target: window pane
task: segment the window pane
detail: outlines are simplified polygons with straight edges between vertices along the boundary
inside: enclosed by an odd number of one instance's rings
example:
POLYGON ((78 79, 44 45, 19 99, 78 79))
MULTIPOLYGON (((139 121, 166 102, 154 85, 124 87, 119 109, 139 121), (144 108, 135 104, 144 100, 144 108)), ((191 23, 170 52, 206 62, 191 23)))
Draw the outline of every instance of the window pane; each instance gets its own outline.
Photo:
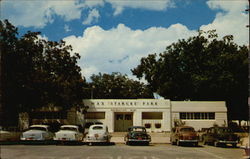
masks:
POLYGON ((208 116, 209 114, 209 119, 215 119, 215 113, 209 113, 208 116))
POLYGON ((187 119, 186 113, 182 113, 184 112, 180 113, 180 119, 187 119))
POLYGON ((200 113, 194 113, 194 119, 200 119, 200 113))
POLYGON ((142 112, 142 119, 162 119, 162 112, 142 112))

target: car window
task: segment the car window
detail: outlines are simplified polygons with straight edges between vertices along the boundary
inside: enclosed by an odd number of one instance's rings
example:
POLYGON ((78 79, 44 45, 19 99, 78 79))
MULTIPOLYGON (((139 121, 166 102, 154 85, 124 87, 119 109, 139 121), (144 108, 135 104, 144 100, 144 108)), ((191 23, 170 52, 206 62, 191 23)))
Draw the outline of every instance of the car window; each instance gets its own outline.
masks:
POLYGON ((47 129, 43 127, 30 127, 29 130, 38 130, 47 131, 47 129))
POLYGON ((103 130, 103 127, 101 126, 95 126, 91 129, 96 130, 103 130))
POLYGON ((183 132, 194 132, 195 131, 194 128, 181 128, 180 131, 183 132))
POLYGON ((218 131, 219 133, 232 132, 232 130, 228 128, 222 128, 218 129, 218 131))
POLYGON ((139 132, 144 132, 147 131, 143 128, 133 128, 132 131, 139 132))

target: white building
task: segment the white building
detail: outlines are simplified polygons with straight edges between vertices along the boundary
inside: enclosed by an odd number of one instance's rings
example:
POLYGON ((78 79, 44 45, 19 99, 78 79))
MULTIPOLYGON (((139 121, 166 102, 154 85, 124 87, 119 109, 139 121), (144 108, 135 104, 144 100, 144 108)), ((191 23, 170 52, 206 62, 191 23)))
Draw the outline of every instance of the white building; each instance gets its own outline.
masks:
POLYGON ((172 101, 164 99, 85 99, 84 104, 89 107, 88 111, 85 115, 85 123, 94 122, 100 122, 108 126, 110 132, 116 132, 127 131, 128 126, 145 126, 149 132, 159 132, 170 131, 176 121, 183 122, 187 125, 193 126, 196 130, 200 130, 202 128, 207 128, 213 126, 214 124, 221 125, 227 125, 227 109, 224 101, 220 101, 216 102, 204 101, 172 101))

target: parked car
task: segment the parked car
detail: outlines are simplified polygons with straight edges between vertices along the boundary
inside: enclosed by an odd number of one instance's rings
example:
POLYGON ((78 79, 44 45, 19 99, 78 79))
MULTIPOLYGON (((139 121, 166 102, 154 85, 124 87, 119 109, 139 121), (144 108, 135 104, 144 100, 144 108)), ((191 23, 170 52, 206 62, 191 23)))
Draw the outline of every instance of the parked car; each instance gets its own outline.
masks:
POLYGON ((127 146, 128 145, 129 145, 133 143, 142 143, 146 145, 150 145, 149 144, 151 141, 151 136, 146 132, 146 128, 142 126, 133 126, 128 128, 128 133, 125 135, 124 140, 127 146))
POLYGON ((84 127, 84 135, 86 135, 88 133, 90 126, 95 125, 103 125, 103 123, 101 122, 87 122, 84 127))
POLYGON ((28 130, 23 132, 21 135, 20 139, 23 140, 41 140, 39 141, 46 140, 53 140, 54 135, 50 130, 49 126, 47 125, 33 125, 31 126, 30 126, 28 130))
POLYGON ((194 145, 194 146, 198 146, 199 138, 198 134, 197 133, 193 127, 189 126, 181 126, 173 128, 171 133, 170 140, 172 145, 177 145, 179 146, 183 144, 184 143, 190 143, 194 145))
POLYGON ((85 138, 85 142, 89 145, 92 145, 94 143, 109 143, 111 138, 111 136, 109 132, 108 133, 108 129, 107 126, 99 124, 95 125, 92 125, 90 126, 87 134, 85 138))
POLYGON ((83 134, 79 127, 80 126, 72 125, 63 125, 59 128, 61 129, 57 132, 55 134, 54 140, 58 141, 67 142, 81 142, 83 139, 83 134))
POLYGON ((207 144, 211 144, 215 146, 230 144, 234 147, 236 147, 239 140, 239 137, 235 134, 233 132, 230 128, 226 127, 212 127, 208 129, 207 132, 202 135, 202 141, 204 145, 207 144))
POLYGON ((12 140, 12 136, 13 136, 10 131, 4 130, 3 127, 0 126, 0 141, 8 141, 12 140))

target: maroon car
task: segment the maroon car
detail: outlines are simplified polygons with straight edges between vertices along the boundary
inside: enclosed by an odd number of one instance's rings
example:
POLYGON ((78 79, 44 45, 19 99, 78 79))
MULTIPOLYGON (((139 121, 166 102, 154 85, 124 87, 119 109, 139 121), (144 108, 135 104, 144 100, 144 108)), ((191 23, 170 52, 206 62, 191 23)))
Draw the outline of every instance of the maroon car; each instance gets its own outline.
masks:
POLYGON ((198 146, 199 138, 198 134, 197 133, 194 129, 193 127, 189 126, 178 126, 180 127, 176 127, 172 129, 170 140, 172 145, 177 145, 179 146, 183 144, 184 143, 190 143, 194 145, 194 146, 198 146))

